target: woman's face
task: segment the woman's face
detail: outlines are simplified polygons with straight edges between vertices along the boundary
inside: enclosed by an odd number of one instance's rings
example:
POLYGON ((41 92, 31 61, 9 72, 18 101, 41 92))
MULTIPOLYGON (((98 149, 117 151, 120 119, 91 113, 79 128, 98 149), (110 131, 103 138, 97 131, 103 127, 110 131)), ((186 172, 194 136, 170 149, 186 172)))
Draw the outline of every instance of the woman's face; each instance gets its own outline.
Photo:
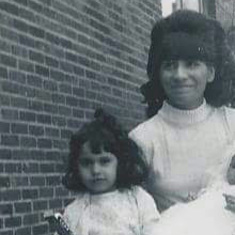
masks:
POLYGON ((214 67, 206 64, 205 62, 193 60, 194 61, 178 60, 171 60, 169 61, 163 61, 160 70, 160 80, 169 102, 171 105, 177 108, 187 110, 195 109, 201 105, 203 101, 205 88, 208 82, 213 82, 215 74, 214 67))
POLYGON ((102 150, 101 153, 92 153, 89 142, 85 142, 82 147, 79 157, 78 168, 81 180, 83 184, 91 194, 97 194, 109 192, 115 190, 116 186, 117 171, 118 163, 116 156, 109 152, 102 150))

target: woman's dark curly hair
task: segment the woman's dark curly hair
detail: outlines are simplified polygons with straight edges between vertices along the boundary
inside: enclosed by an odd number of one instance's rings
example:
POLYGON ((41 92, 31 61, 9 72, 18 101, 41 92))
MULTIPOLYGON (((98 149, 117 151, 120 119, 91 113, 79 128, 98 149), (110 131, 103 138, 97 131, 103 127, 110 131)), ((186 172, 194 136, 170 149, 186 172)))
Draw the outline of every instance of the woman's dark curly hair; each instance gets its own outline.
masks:
POLYGON ((182 33, 185 35, 193 35, 200 38, 201 41, 208 47, 207 56, 205 62, 209 62, 215 69, 215 78, 213 82, 208 83, 204 94, 205 98, 209 104, 215 107, 219 107, 227 103, 231 97, 231 95, 228 91, 228 87, 226 87, 226 80, 233 75, 235 71, 233 59, 228 47, 224 30, 217 21, 199 13, 188 10, 180 10, 173 13, 169 16, 158 21, 154 26, 151 33, 151 42, 147 67, 147 73, 150 81, 141 86, 141 92, 145 98, 144 102, 148 103, 147 116, 150 117, 157 113, 166 98, 167 98, 160 81, 159 77, 161 64, 164 56, 163 46, 164 40, 168 35, 173 33, 177 34, 182 33), (209 56, 210 60, 207 60, 209 56))
POLYGON ((85 142, 89 142, 92 152, 98 154, 103 150, 111 153, 115 155, 118 161, 116 185, 118 189, 122 189, 129 188, 133 185, 138 185, 143 181, 147 174, 147 168, 140 156, 139 150, 137 146, 128 136, 128 132, 123 129, 113 116, 107 113, 102 109, 97 109, 94 115, 95 119, 89 123, 85 124, 78 132, 72 135, 70 142, 70 149, 68 167, 67 171, 62 181, 65 187, 74 191, 82 191, 86 190, 80 179, 78 169, 78 162, 81 149, 85 142))

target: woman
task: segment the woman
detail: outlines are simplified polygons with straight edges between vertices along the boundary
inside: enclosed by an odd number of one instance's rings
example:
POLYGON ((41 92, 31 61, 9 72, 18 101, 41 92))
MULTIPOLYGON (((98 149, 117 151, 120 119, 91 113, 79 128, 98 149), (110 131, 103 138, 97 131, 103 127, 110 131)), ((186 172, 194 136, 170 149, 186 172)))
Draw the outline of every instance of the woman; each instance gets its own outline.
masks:
MULTIPOLYGON (((130 136, 140 147, 149 169, 149 175, 146 187, 154 197, 160 210, 164 210, 178 202, 187 202, 196 198, 201 191, 209 186, 213 180, 220 176, 224 176, 228 169, 226 164, 230 163, 232 156, 235 152, 234 144, 235 140, 235 110, 224 106, 231 98, 226 85, 227 75, 223 77, 223 73, 234 75, 228 71, 234 68, 230 63, 231 58, 226 43, 224 31, 218 22, 196 12, 184 10, 178 11, 156 23, 152 30, 147 71, 150 80, 140 88, 148 105, 148 115, 150 119, 142 123, 130 132, 130 136)), ((229 176, 233 176, 233 171, 229 170, 229 176)))

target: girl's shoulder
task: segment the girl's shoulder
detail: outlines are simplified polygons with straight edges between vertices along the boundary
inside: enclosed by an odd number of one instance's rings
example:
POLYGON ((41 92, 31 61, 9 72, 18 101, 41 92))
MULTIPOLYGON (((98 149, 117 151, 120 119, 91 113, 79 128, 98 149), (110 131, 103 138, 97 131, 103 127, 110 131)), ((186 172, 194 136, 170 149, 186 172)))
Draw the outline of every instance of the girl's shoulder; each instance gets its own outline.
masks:
POLYGON ((148 217, 148 215, 149 217, 152 213, 157 220, 160 216, 159 211, 158 213, 157 205, 154 199, 151 194, 148 193, 145 189, 140 186, 133 186, 132 189, 133 194, 137 205, 140 211, 148 217))
POLYGON ((88 199, 87 194, 83 193, 78 193, 80 194, 77 194, 75 199, 68 204, 65 208, 64 213, 65 214, 70 213, 68 214, 73 214, 73 210, 74 211, 76 212, 79 208, 84 206, 84 204, 88 199))
POLYGON ((139 186, 132 186, 131 190, 130 188, 131 193, 135 196, 137 200, 142 201, 144 204, 144 202, 146 203, 148 201, 154 202, 154 199, 153 198, 143 187, 139 186))

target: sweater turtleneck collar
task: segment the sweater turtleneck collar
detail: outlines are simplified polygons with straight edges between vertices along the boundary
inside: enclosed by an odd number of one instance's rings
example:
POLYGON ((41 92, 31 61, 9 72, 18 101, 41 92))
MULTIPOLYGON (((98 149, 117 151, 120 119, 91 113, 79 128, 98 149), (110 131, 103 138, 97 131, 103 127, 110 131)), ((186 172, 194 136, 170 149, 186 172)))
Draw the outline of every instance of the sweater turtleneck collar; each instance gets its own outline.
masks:
POLYGON ((191 110, 183 110, 175 108, 165 101, 164 101, 163 105, 161 109, 158 113, 162 118, 176 124, 183 125, 189 125, 201 122, 201 121, 205 120, 212 111, 212 107, 208 105, 204 99, 203 103, 198 108, 191 110))

